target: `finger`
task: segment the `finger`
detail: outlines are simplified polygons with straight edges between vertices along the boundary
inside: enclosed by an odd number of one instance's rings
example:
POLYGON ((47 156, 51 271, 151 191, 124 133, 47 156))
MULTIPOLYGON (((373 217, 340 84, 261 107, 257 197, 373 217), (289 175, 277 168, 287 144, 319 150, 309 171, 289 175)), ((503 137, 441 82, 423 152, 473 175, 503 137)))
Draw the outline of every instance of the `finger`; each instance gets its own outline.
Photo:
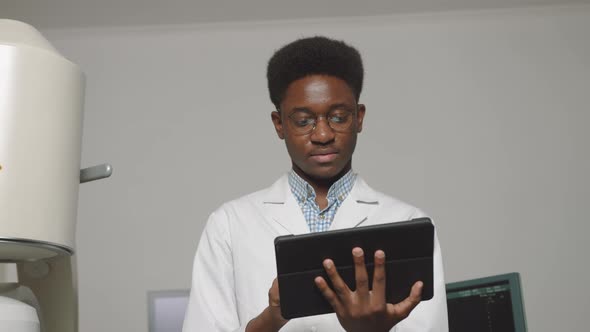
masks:
POLYGON ((352 251, 354 264, 355 268, 356 292, 358 297, 362 300, 368 300, 369 296, 369 289, 368 276, 364 258, 364 253, 362 249, 356 246, 352 251))
POLYGON ((343 280, 340 276, 335 266, 333 261, 329 259, 325 259, 323 263, 324 263, 324 267, 333 285, 333 289, 342 301, 351 291, 343 280))
POLYGON ((279 287, 277 278, 275 278, 269 291, 269 306, 276 307, 280 307, 279 287))
POLYGON ((409 316, 410 312, 420 303, 423 284, 421 281, 417 281, 412 287, 411 290, 410 295, 400 303, 393 305, 393 314, 399 319, 403 319, 409 316))
POLYGON ((374 270, 373 279, 372 296, 375 303, 381 304, 386 302, 386 283, 385 260, 385 253, 381 250, 377 250, 374 255, 374 270))
POLYGON ((279 290, 278 280, 279 279, 275 278, 269 291, 269 308, 272 316, 275 317, 275 321, 279 322, 281 326, 289 322, 282 316, 280 307, 279 290))
POLYGON ((340 312, 342 306, 340 301, 337 295, 330 288, 327 283, 323 278, 318 276, 314 280, 315 283, 318 288, 324 297, 330 304, 335 311, 336 312, 340 312))

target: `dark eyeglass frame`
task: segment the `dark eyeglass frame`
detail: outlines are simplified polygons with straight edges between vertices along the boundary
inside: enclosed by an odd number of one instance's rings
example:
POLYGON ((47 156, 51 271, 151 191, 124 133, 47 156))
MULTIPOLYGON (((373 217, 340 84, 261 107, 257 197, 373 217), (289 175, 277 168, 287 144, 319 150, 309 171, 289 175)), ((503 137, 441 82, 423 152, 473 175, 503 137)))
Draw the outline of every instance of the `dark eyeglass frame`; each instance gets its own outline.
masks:
MULTIPOLYGON (((293 131, 294 135, 302 136, 307 135, 313 132, 316 128, 320 118, 324 118, 328 122, 328 126, 335 132, 348 132, 352 126, 358 114, 358 105, 356 105, 354 110, 344 110, 340 109, 336 110, 331 110, 323 114, 317 115, 312 112, 308 111, 295 111, 288 115, 290 126, 293 131), (330 113, 335 112, 335 111, 344 112, 346 113, 346 118, 350 117, 351 119, 346 128, 332 127, 335 123, 332 121, 330 121, 330 113), (296 120, 292 116, 299 112, 304 112, 309 114, 313 120, 310 128, 301 127, 297 125, 296 120)), ((277 108, 277 112, 281 115, 281 110, 277 108)))

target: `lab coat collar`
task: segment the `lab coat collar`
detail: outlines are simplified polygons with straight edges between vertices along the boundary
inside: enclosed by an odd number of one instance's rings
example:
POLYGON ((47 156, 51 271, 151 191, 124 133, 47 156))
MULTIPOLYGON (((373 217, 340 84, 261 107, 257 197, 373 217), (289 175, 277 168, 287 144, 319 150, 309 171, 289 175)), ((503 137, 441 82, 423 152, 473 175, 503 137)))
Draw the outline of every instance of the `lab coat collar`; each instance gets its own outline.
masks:
MULTIPOLYGON (((261 202, 265 211, 273 220, 281 225, 288 233, 295 234, 299 234, 310 233, 304 216, 291 191, 288 182, 288 177, 285 175, 278 180, 263 194, 261 202)), ((368 186, 364 180, 358 175, 352 190, 339 208, 331 225, 330 230, 349 228, 358 226, 365 222, 368 218, 379 206, 379 202, 378 193, 368 186)))

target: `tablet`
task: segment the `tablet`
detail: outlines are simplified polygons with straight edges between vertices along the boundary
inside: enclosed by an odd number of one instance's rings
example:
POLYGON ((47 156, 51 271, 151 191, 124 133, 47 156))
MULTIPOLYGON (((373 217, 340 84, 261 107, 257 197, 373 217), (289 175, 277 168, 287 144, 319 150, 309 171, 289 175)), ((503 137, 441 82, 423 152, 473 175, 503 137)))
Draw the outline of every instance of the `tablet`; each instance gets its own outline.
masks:
POLYGON ((397 303, 409 296, 412 285, 417 281, 423 281, 422 300, 430 300, 433 295, 433 268, 434 226, 429 218, 421 218, 407 221, 316 233, 297 235, 278 236, 275 240, 275 248, 282 317, 288 319, 334 312, 331 306, 323 296, 315 284, 314 279, 320 275, 333 287, 322 265, 324 259, 329 258, 333 260, 340 275, 352 291, 356 289, 352 251, 355 246, 364 249, 370 290, 372 286, 374 252, 380 248, 386 255, 386 299, 388 303, 397 303))

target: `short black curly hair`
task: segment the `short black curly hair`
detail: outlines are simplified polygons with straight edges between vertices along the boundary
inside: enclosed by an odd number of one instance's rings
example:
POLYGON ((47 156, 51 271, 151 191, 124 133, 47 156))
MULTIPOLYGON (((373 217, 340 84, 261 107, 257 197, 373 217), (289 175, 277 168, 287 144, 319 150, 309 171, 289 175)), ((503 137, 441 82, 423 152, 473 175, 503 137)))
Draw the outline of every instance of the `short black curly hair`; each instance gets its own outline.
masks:
POLYGON ((349 86, 358 102, 362 89, 364 73, 362 60, 359 51, 342 41, 319 36, 312 37, 299 39, 284 46, 275 52, 268 62, 267 73, 268 87, 272 103, 279 109, 280 104, 289 85, 294 81, 310 75, 327 75, 337 77, 345 81, 349 86))

